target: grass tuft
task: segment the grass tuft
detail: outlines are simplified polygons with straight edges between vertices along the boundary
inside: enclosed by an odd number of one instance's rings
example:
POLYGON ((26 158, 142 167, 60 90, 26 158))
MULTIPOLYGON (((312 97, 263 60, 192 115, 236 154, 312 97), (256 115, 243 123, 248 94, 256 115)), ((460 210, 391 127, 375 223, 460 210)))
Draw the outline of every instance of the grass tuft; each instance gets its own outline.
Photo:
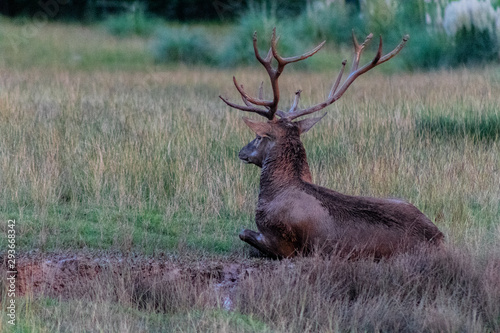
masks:
POLYGON ((476 141, 480 140, 491 141, 497 141, 500 137, 500 113, 489 113, 485 115, 475 115, 472 110, 466 113, 465 117, 461 118, 452 118, 448 116, 441 115, 436 117, 424 116, 417 120, 416 127, 417 132, 424 136, 431 138, 440 138, 450 140, 454 138, 461 139, 468 137, 476 141))

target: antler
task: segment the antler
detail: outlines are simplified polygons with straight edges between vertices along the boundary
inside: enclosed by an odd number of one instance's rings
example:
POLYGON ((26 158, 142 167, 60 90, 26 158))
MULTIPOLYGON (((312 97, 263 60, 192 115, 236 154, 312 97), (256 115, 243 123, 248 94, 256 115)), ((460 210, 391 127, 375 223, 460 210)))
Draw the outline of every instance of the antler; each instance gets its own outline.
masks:
POLYGON ((405 45, 409 38, 409 35, 405 35, 399 45, 393 50, 382 57, 382 36, 380 39, 378 50, 376 55, 372 61, 364 66, 358 69, 359 62, 363 51, 368 42, 372 39, 373 35, 370 33, 362 44, 359 45, 353 31, 352 35, 355 52, 353 58, 353 62, 351 72, 340 88, 337 90, 344 72, 346 61, 345 59, 342 63, 342 68, 327 98, 324 102, 315 105, 305 109, 297 110, 296 106, 300 97, 300 94, 296 96, 294 103, 289 112, 282 115, 291 120, 295 119, 302 116, 316 112, 337 101, 345 92, 354 81, 358 77, 375 67, 389 60, 398 54, 405 45))
POLYGON ((325 43, 324 41, 312 50, 308 52, 298 56, 284 58, 279 55, 276 49, 277 40, 276 33, 276 28, 274 28, 272 33, 271 46, 266 57, 262 59, 257 47, 257 33, 254 31, 253 38, 253 45, 256 58, 264 67, 269 75, 273 92, 273 100, 264 100, 262 92, 262 83, 259 89, 259 97, 257 98, 248 95, 244 90, 243 86, 238 84, 235 77, 233 75, 233 82, 241 96, 245 105, 239 105, 228 101, 225 97, 219 96, 226 104, 234 108, 244 111, 256 113, 265 117, 270 120, 274 119, 275 115, 279 111, 278 115, 283 117, 285 113, 278 110, 278 106, 280 95, 278 81, 278 79, 287 64, 303 60, 313 55, 320 50, 325 43), (278 63, 277 69, 272 67, 272 62, 273 56, 278 63))
POLYGON ((257 44, 257 35, 254 31, 253 40, 253 45, 256 58, 264 67, 269 75, 273 92, 273 100, 264 100, 262 90, 264 85, 260 85, 258 98, 252 97, 245 92, 243 86, 238 83, 233 75, 233 81, 236 88, 240 94, 245 105, 240 105, 230 102, 222 96, 219 96, 226 104, 234 108, 244 111, 257 113, 271 120, 277 115, 290 120, 319 111, 338 100, 345 92, 354 81, 358 77, 373 68, 389 60, 398 54, 405 45, 409 38, 406 34, 399 45, 393 50, 382 57, 382 38, 380 37, 379 47, 376 55, 371 62, 358 69, 359 62, 363 51, 365 47, 372 38, 373 34, 369 34, 361 45, 358 42, 353 31, 352 35, 355 52, 354 51, 353 62, 350 74, 339 88, 347 60, 342 61, 342 67, 338 76, 332 87, 326 100, 322 102, 305 109, 297 109, 300 98, 301 89, 296 92, 293 104, 287 113, 278 109, 280 94, 279 90, 278 79, 287 64, 303 60, 313 55, 320 50, 325 43, 324 41, 312 50, 302 55, 284 58, 277 53, 276 46, 278 38, 276 36, 276 29, 274 27, 271 42, 271 46, 266 57, 262 58, 258 51, 257 44), (273 68, 271 64, 273 57, 278 63, 277 68, 273 68))

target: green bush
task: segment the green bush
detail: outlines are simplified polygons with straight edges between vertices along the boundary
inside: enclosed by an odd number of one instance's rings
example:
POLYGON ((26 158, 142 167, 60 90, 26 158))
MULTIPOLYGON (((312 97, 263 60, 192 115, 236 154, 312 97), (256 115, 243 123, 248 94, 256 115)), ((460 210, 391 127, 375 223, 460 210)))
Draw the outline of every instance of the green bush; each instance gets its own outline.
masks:
MULTIPOLYGON (((447 6, 444 24, 442 15, 446 2, 435 3, 422 0, 403 2, 387 0, 361 1, 359 9, 346 1, 339 0, 334 2, 322 1, 310 1, 305 10, 297 15, 283 15, 283 10, 273 2, 260 4, 256 2, 244 11, 218 48, 210 44, 208 36, 202 30, 175 29, 165 29, 157 33, 153 49, 157 60, 163 62, 173 62, 177 61, 230 67, 242 65, 256 65, 252 41, 253 32, 257 31, 259 52, 264 56, 270 46, 272 29, 276 26, 280 41, 278 47, 280 53, 284 56, 300 54, 311 48, 320 41, 327 40, 329 47, 337 45, 346 45, 350 48, 352 29, 360 39, 371 31, 375 36, 373 44, 377 44, 378 34, 384 38, 384 52, 388 52, 399 43, 405 34, 409 34, 411 38, 402 55, 391 62, 393 68, 403 68, 407 70, 427 70, 470 63, 479 63, 498 59, 500 28, 500 12, 495 12, 489 2, 467 1, 468 6, 474 5, 482 11, 469 10, 465 20, 469 25, 460 23, 465 17, 461 14, 450 20, 449 9, 462 1, 453 2, 447 6), (454 31, 450 33, 450 21, 455 25, 454 31)), ((300 67, 321 68, 316 64, 324 64, 324 59, 319 55, 306 62, 301 62, 294 66, 300 67)))
POLYGON ((404 52, 404 56, 396 58, 401 61, 405 69, 410 71, 421 70, 429 70, 446 67, 450 64, 450 57, 449 50, 451 47, 450 43, 447 37, 442 31, 436 30, 428 30, 423 27, 418 28, 409 29, 410 39, 405 48, 404 52))
POLYGON ((337 1, 330 3, 324 3, 319 1, 307 6, 307 10, 295 19, 292 28, 295 36, 304 39, 312 39, 315 41, 326 40, 337 44, 351 42, 351 31, 365 31, 365 27, 359 15, 355 12, 354 8, 342 1, 337 1))
MULTIPOLYGON (((260 51, 263 55, 268 50, 271 32, 273 27, 277 27, 277 31, 280 36, 279 50, 284 56, 299 54, 314 46, 320 41, 327 40, 329 46, 336 45, 351 45, 351 33, 354 29, 360 42, 370 32, 383 35, 386 52, 400 42, 403 35, 409 32, 413 39, 408 44, 416 49, 415 55, 408 61, 397 58, 398 66, 412 70, 419 68, 432 68, 439 67, 442 58, 446 51, 443 45, 443 33, 430 37, 424 27, 410 28, 399 21, 374 18, 380 25, 376 27, 368 16, 370 13, 367 9, 362 16, 350 5, 341 0, 330 3, 318 1, 308 5, 307 10, 296 17, 279 19, 277 13, 263 6, 249 8, 240 18, 227 40, 224 48, 219 57, 219 62, 222 66, 251 65, 256 64, 252 44, 252 33, 257 30, 260 51), (367 29, 369 21, 377 31, 371 31, 367 29)), ((300 62, 298 66, 306 66, 315 68, 316 63, 321 63, 322 59, 320 54, 305 62, 300 62)), ((406 9, 396 8, 398 13, 408 13, 413 7, 409 5, 406 9)), ((373 44, 378 43, 377 38, 374 38, 373 44)))
POLYGON ((154 57, 157 62, 162 62, 166 63, 179 62, 189 64, 215 64, 217 55, 215 49, 210 42, 210 39, 204 31, 200 29, 188 29, 187 27, 175 28, 169 27, 158 30, 155 35, 152 46, 154 57))
POLYGON ((387 35, 391 33, 400 21, 397 18, 398 6, 404 7, 405 3, 399 4, 392 0, 388 1, 384 0, 361 1, 361 14, 369 31, 375 34, 381 34, 387 38, 387 35))
POLYGON ((276 27, 279 38, 279 51, 283 56, 287 56, 301 52, 301 42, 294 38, 290 30, 291 20, 277 20, 274 10, 269 10, 264 6, 260 7, 249 7, 248 11, 241 15, 236 26, 226 40, 219 56, 219 62, 222 67, 241 65, 251 65, 256 64, 252 40, 253 33, 257 32, 259 50, 264 57, 269 49, 272 31, 276 27))
POLYGON ((446 6, 443 24, 446 33, 450 36, 454 43, 452 65, 469 64, 474 64, 487 62, 499 59, 500 29, 500 11, 494 9, 489 1, 467 0, 459 0, 461 1, 452 2, 446 6))
POLYGON ((110 16, 102 23, 108 32, 116 36, 123 37, 132 35, 149 36, 156 30, 161 23, 160 19, 149 16, 142 10, 139 9, 132 12, 126 12, 118 15, 110 16))
POLYGON ((499 49, 498 40, 495 34, 493 34, 486 30, 481 30, 471 26, 470 30, 463 27, 455 34, 454 39, 455 42, 453 52, 452 65, 471 64, 479 64, 496 60, 498 60, 498 51, 499 49))

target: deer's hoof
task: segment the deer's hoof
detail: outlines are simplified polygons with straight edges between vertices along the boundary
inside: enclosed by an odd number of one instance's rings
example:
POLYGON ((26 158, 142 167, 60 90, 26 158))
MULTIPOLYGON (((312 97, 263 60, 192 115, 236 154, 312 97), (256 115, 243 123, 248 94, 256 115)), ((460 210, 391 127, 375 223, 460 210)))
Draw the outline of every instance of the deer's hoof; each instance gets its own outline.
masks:
POLYGON ((239 237, 242 241, 246 241, 248 238, 248 231, 250 230, 244 229, 239 233, 239 237))
POLYGON ((242 240, 246 242, 256 241, 260 241, 262 238, 261 234, 251 230, 245 229, 240 232, 239 237, 242 240))

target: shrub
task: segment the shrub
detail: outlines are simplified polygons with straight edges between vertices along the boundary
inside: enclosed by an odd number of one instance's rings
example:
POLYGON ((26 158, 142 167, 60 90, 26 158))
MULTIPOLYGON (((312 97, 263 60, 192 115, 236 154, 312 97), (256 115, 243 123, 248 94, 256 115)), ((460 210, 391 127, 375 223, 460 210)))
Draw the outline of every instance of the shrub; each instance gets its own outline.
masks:
POLYGON ((290 26, 291 22, 284 20, 279 22, 277 18, 275 9, 270 10, 265 6, 250 6, 248 10, 240 16, 236 26, 226 40, 225 44, 219 58, 219 62, 221 66, 252 65, 256 64, 252 41, 252 34, 257 31, 259 51, 265 56, 270 46, 270 41, 272 30, 275 26, 280 37, 279 44, 280 53, 286 56, 300 52, 300 43, 293 39, 293 35, 290 31, 290 26))
POLYGON ((343 1, 328 2, 318 1, 312 4, 307 6, 307 10, 302 13, 295 21, 292 27, 294 31, 295 36, 305 39, 312 39, 316 41, 325 40, 332 41, 337 44, 351 42, 351 30, 364 31, 365 27, 359 15, 355 12, 354 8, 343 1))
POLYGON ((495 10, 492 6, 490 1, 468 0, 459 0, 448 5, 445 10, 443 25, 446 32, 449 36, 453 38, 455 45, 453 55, 453 64, 481 63, 499 58, 498 57, 500 30, 500 10, 495 10))
POLYGON ((397 17, 398 6, 404 7, 406 4, 399 4, 393 0, 385 1, 387 0, 372 0, 368 1, 361 1, 361 13, 369 31, 375 34, 380 34, 387 36, 394 28, 398 22, 397 17))
POLYGON ((410 40, 405 47, 404 56, 396 58, 396 61, 401 61, 405 69, 412 71, 421 69, 425 70, 429 70, 448 66, 450 62, 449 50, 451 47, 450 43, 446 35, 442 31, 435 29, 426 30, 424 26, 419 29, 413 29, 409 30, 410 36, 410 40))
POLYGON ((177 28, 167 27, 157 31, 152 46, 154 57, 157 62, 163 62, 167 63, 174 62, 180 62, 190 64, 213 64, 216 60, 216 52, 207 35, 202 29, 189 29, 185 27, 177 28))
POLYGON ((133 11, 111 16, 106 19, 103 23, 104 26, 108 32, 116 36, 123 37, 133 35, 149 36, 156 30, 160 23, 159 19, 146 15, 144 11, 140 8, 133 11))

